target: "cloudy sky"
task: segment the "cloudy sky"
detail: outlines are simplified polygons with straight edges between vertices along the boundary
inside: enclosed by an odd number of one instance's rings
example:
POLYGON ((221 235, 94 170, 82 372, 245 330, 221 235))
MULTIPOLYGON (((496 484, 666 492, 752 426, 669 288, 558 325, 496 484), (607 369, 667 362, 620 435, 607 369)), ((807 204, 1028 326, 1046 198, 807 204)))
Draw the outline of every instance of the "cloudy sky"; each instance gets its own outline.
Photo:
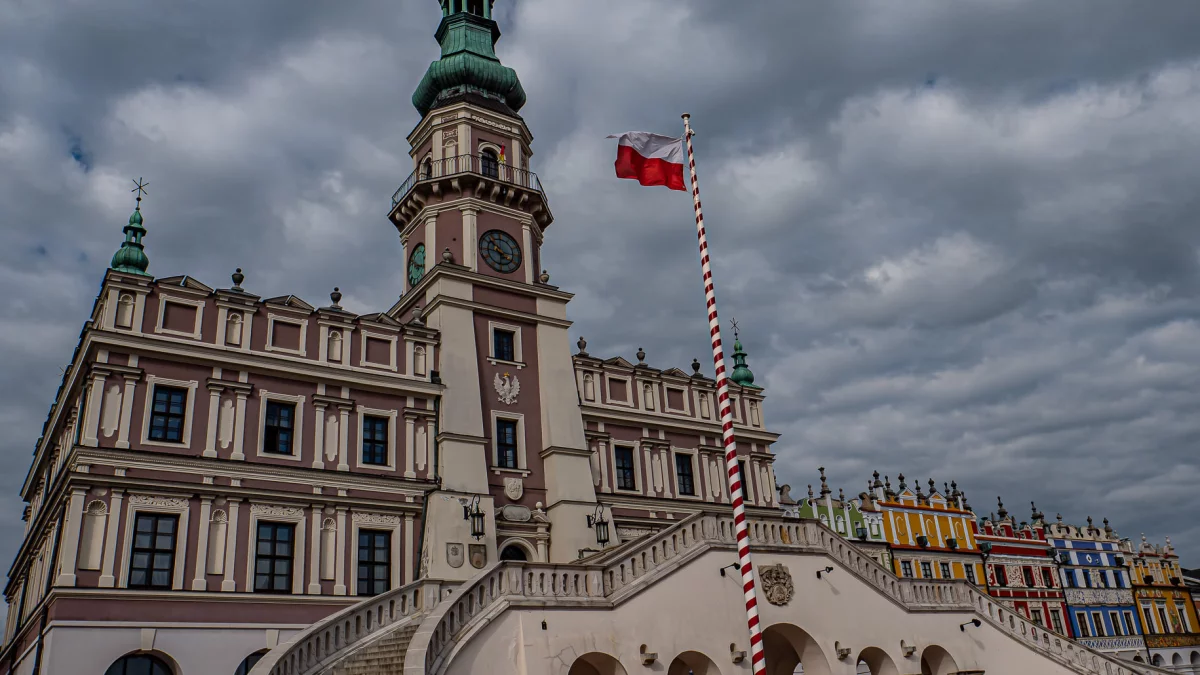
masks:
MULTIPOLYGON (((569 311, 592 354, 631 356, 641 346, 654 366, 685 366, 708 351, 689 197, 613 178, 611 133, 633 129, 680 134, 680 112, 692 112, 721 312, 738 320, 757 380, 768 387, 767 422, 781 433, 776 474, 799 495, 825 465, 833 485, 858 493, 872 472, 959 482, 980 514, 993 509, 997 494, 1021 517, 1031 501, 1072 521, 1108 517, 1124 536, 1173 537, 1188 566, 1200 566, 1197 490, 1200 478, 1200 43, 1200 5, 1194 1, 1026 0, 811 0, 499 0, 500 58, 518 71, 530 99, 522 112, 536 136, 534 165, 549 193, 557 221, 547 232, 545 261, 554 283, 577 294, 569 311)), ((132 205, 131 177, 151 181, 145 210, 151 271, 226 286, 235 266, 245 268, 247 289, 264 296, 294 293, 317 305, 338 284, 349 310, 386 309, 399 293, 403 271, 399 241, 386 219, 390 195, 411 170, 405 137, 418 120, 409 96, 437 51, 435 0, 276 0, 158 3, 141 0, 9 0, 0 6, 0 282, 8 301, 0 305, 0 558, 10 560, 20 535, 18 490, 48 407, 132 205)))

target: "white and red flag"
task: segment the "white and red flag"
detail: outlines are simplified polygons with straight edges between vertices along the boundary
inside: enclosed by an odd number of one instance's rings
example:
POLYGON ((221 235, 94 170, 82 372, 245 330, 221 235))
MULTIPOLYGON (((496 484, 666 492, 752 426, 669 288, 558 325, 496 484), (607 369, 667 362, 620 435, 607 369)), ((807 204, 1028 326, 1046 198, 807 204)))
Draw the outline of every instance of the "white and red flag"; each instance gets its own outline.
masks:
POLYGON ((618 139, 618 152, 615 164, 617 178, 638 180, 642 186, 665 186, 673 190, 686 191, 683 174, 684 162, 682 147, 683 138, 676 138, 645 132, 628 132, 607 137, 618 139))

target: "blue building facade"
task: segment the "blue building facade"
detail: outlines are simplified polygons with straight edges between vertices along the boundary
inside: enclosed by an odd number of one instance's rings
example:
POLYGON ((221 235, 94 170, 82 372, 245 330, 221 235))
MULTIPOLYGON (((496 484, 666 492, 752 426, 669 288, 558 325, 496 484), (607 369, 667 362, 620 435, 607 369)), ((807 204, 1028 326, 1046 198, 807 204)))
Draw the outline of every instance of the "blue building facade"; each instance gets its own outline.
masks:
POLYGON ((1113 654, 1125 659, 1144 662, 1149 660, 1139 612, 1135 601, 1127 564, 1133 555, 1130 543, 1119 538, 1105 520, 1103 529, 1094 526, 1090 517, 1086 528, 1065 524, 1059 515, 1057 521, 1048 527, 1047 540, 1057 552, 1058 567, 1065 593, 1069 620, 1077 640, 1088 647, 1113 654))

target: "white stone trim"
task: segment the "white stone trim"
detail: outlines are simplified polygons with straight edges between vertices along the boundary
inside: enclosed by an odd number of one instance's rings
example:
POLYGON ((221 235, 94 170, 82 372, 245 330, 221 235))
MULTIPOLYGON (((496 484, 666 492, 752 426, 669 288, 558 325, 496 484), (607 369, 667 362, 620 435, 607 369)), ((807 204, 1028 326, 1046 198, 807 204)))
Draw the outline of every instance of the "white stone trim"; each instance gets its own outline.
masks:
POLYGON ((260 389, 258 393, 260 403, 256 449, 256 456, 281 459, 300 462, 302 458, 303 450, 303 432, 305 396, 275 393, 260 389), (266 409, 268 401, 280 401, 294 403, 296 411, 293 429, 292 454, 288 455, 265 452, 265 427, 266 409))
POLYGON ((493 410, 491 416, 490 434, 491 438, 491 459, 489 469, 504 469, 508 467, 500 467, 498 460, 498 452, 497 421, 503 419, 517 422, 516 432, 517 436, 517 470, 528 470, 527 453, 525 435, 525 422, 523 414, 514 412, 493 410))
POLYGON ((521 327, 511 324, 507 324, 489 320, 488 325, 488 362, 494 365, 510 365, 520 370, 526 366, 523 356, 522 333, 521 327), (497 358, 495 351, 495 333, 496 329, 512 332, 514 336, 514 360, 510 361, 497 358))
POLYGON ((398 336, 381 333, 375 333, 361 328, 360 332, 360 367, 396 371, 397 367, 397 350, 398 336), (367 360, 367 342, 369 338, 389 342, 389 360, 387 364, 375 363, 367 360))
POLYGON ((663 384, 663 411, 670 413, 680 413, 686 415, 691 416, 689 389, 686 385, 675 385, 665 382, 663 384), (670 403, 670 390, 680 391, 682 394, 683 408, 679 409, 672 407, 670 403))
POLYGON ((284 315, 272 314, 268 313, 268 331, 266 341, 264 346, 264 350, 270 352, 277 352, 302 356, 306 356, 306 351, 308 319, 302 319, 284 315), (287 323, 300 326, 299 350, 295 350, 273 346, 274 329, 276 322, 287 323))
POLYGON ((218 315, 217 326, 218 334, 214 343, 225 348, 245 352, 250 352, 253 322, 253 314, 248 310, 244 310, 218 305, 218 315), (240 316, 241 326, 240 343, 235 345, 228 342, 228 324, 235 315, 240 316))
POLYGON ((624 407, 641 407, 636 405, 636 398, 631 399, 629 396, 640 397, 641 391, 633 392, 633 379, 631 376, 619 375, 608 373, 602 373, 604 378, 604 394, 603 398, 605 403, 623 406, 624 407), (627 398, 624 400, 620 400, 613 398, 610 383, 613 380, 623 381, 626 385, 627 398))
POLYGON ((174 448, 191 448, 192 426, 196 396, 199 382, 195 380, 185 381, 158 377, 154 375, 146 375, 146 392, 144 398, 144 409, 141 439, 143 445, 174 448), (149 434, 154 402, 155 388, 159 384, 172 387, 183 388, 188 390, 181 441, 177 443, 173 442, 151 440, 149 434))
POLYGON ((614 439, 609 445, 609 453, 613 468, 612 477, 613 492, 619 494, 644 494, 640 455, 641 451, 640 442, 627 442, 614 439), (632 459, 634 471, 634 489, 621 488, 618 484, 618 468, 616 462, 616 451, 618 447, 629 448, 632 452, 632 459))
POLYGON ((397 445, 396 441, 397 435, 398 411, 394 410, 375 409, 357 405, 357 436, 358 440, 354 466, 360 468, 395 470, 397 466, 397 445), (364 433, 363 429, 364 421, 367 416, 386 418, 388 422, 387 455, 387 461, 386 465, 368 464, 363 462, 364 438, 364 433))
POLYGON ((703 501, 703 492, 700 478, 702 472, 700 466, 702 462, 697 450, 671 447, 669 454, 671 464, 669 468, 672 476, 671 483, 674 494, 677 498, 698 501, 703 501), (689 456, 692 467, 692 481, 693 495, 687 495, 680 492, 679 488, 678 473, 675 462, 678 455, 689 456))
MULTIPOLYGON (((256 559, 257 555, 257 526, 260 520, 267 522, 291 524, 295 525, 293 533, 292 595, 305 595, 306 530, 305 526, 307 518, 302 508, 290 506, 278 506, 252 503, 249 510, 249 522, 247 546, 245 550, 247 559, 246 571, 245 592, 254 593, 256 559)), ((263 594, 267 595, 282 595, 280 594, 263 594)))
POLYGON ((319 322, 320 328, 320 336, 318 348, 318 359, 322 362, 350 367, 350 344, 352 329, 344 325, 319 322), (342 347, 341 359, 336 360, 330 359, 328 345, 333 334, 339 334, 342 347))
POLYGON ((402 517, 394 515, 385 515, 372 513, 352 512, 351 517, 351 564, 353 588, 348 590, 349 595, 358 596, 358 538, 361 529, 372 531, 390 531, 389 552, 390 556, 389 567, 389 589, 400 587, 402 578, 401 559, 402 517))
POLYGON ((161 292, 158 294, 159 304, 158 313, 155 330, 155 334, 165 334, 198 339, 202 337, 202 322, 205 305, 204 300, 194 300, 166 294, 161 292), (197 310, 195 317, 194 328, 192 332, 172 330, 164 327, 166 305, 168 302, 180 305, 194 306, 197 310))
POLYGON ((535 547, 528 542, 525 538, 517 536, 512 536, 498 543, 496 549, 497 560, 500 560, 501 552, 508 546, 515 546, 523 550, 526 554, 528 562, 543 562, 540 558, 535 547))
POLYGON ((187 498, 177 497, 155 497, 135 494, 129 496, 125 517, 125 527, 122 549, 124 553, 118 587, 127 589, 132 558, 132 544, 136 514, 141 513, 174 514, 179 516, 176 532, 174 569, 171 590, 185 590, 184 578, 188 537, 188 518, 190 511, 190 502, 187 498))

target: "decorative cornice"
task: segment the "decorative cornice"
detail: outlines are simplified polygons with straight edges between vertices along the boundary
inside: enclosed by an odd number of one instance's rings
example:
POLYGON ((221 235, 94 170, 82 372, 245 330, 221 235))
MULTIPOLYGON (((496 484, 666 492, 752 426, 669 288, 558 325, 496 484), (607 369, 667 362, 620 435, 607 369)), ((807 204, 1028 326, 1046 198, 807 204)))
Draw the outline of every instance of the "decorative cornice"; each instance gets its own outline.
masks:
POLYGON ((256 516, 269 517, 303 518, 304 514, 302 508, 274 505, 260 504, 256 503, 251 505, 251 514, 256 516))
POLYGON ((130 495, 128 502, 131 507, 151 507, 162 508, 185 509, 189 507, 190 501, 185 498, 167 497, 143 495, 130 495))
POLYGON ((352 519, 355 524, 398 526, 402 522, 399 516, 371 513, 355 512, 352 515, 352 519))

